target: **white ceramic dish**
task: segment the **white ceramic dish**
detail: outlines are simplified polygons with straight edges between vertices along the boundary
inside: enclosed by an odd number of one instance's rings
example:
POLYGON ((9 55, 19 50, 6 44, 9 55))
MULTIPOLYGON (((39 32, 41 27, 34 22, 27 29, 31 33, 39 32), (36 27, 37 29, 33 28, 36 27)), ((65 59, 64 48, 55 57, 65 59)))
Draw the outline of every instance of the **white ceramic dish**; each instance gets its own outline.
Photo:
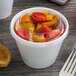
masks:
POLYGON ((69 25, 67 20, 62 14, 55 10, 49 8, 43 7, 32 7, 34 8, 29 8, 22 11, 15 15, 12 20, 10 26, 10 30, 11 34, 16 41, 18 47, 21 55, 24 62, 24 63, 33 68, 39 68, 40 69, 41 68, 45 68, 53 64, 55 61, 57 57, 59 52, 64 39, 65 39, 68 34, 69 29, 69 25), (47 42, 43 43, 38 43, 27 41, 23 39, 16 35, 16 33, 14 31, 14 26, 15 22, 22 14, 26 14, 30 12, 45 12, 43 11, 54 12, 59 16, 60 16, 60 17, 63 21, 65 25, 66 28, 64 34, 60 37, 59 38, 52 41, 47 42))

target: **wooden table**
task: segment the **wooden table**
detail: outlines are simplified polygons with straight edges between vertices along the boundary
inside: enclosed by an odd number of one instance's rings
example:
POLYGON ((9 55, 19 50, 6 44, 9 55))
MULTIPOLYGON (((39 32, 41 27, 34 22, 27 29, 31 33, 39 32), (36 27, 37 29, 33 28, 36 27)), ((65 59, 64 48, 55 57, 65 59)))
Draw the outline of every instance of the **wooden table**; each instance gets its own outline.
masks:
POLYGON ((11 62, 7 68, 0 68, 0 76, 58 76, 60 70, 68 57, 72 49, 73 45, 76 41, 76 0, 71 0, 67 3, 68 4, 64 6, 60 6, 56 4, 54 4, 51 2, 47 0, 15 0, 14 3, 14 5, 12 15, 7 18, 3 20, 0 20, 0 39, 2 40, 3 44, 4 45, 11 51, 12 57, 11 62), (24 62, 23 62, 19 52, 16 44, 15 41, 10 34, 9 30, 10 22, 13 16, 20 11, 27 8, 31 7, 35 7, 36 6, 43 6, 55 9, 59 11, 64 15, 65 15, 68 20, 70 25, 70 29, 68 37, 65 39, 61 49, 58 57, 57 58, 56 62, 51 66, 45 69, 38 70, 34 69, 31 68, 24 64, 24 62))

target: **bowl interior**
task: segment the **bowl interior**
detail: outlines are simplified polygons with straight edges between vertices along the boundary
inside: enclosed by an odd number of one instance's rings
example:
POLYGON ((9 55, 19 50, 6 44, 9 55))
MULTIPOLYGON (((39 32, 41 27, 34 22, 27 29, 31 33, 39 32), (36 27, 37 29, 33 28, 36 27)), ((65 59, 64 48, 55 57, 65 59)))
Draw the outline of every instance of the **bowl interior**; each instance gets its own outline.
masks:
POLYGON ((42 45, 40 44, 52 43, 57 40, 62 39, 60 38, 64 39, 63 36, 67 37, 65 36, 67 32, 68 34, 69 25, 67 19, 59 12, 55 10, 49 8, 41 7, 32 7, 34 8, 29 8, 22 11, 15 15, 12 20, 10 25, 10 29, 11 33, 16 40, 18 39, 22 41, 23 42, 25 42, 33 44, 38 44, 42 45), (45 12, 46 11, 51 12, 55 12, 62 20, 65 26, 65 31, 63 35, 56 39, 48 42, 42 43, 38 43, 27 41, 23 39, 16 35, 16 33, 14 31, 14 26, 15 22, 21 15, 34 12, 45 12))

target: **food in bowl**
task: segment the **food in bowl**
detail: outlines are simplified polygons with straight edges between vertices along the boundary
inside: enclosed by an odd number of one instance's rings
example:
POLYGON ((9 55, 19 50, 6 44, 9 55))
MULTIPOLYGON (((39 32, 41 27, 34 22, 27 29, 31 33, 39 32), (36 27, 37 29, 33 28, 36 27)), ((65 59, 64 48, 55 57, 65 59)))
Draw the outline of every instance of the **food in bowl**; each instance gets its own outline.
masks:
POLYGON ((44 11, 46 12, 34 12, 21 15, 16 21, 14 25, 14 30, 17 35, 23 39, 28 41, 35 42, 39 42, 39 43, 43 42, 47 42, 58 38, 62 35, 63 35, 63 34, 65 31, 65 26, 62 20, 56 13, 52 12, 48 13, 50 12, 44 11))

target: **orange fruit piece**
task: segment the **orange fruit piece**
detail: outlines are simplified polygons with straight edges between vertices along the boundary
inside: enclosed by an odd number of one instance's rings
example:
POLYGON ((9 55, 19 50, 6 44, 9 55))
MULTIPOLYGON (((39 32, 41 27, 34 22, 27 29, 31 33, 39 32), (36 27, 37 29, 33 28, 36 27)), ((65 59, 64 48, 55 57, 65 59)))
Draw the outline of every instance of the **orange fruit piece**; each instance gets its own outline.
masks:
POLYGON ((32 37, 35 43, 36 42, 46 42, 46 38, 44 37, 40 37, 39 35, 33 34, 32 37))
POLYGON ((56 16, 55 15, 51 21, 42 23, 42 25, 45 25, 49 27, 54 26, 56 25, 58 21, 58 17, 56 16))
POLYGON ((11 59, 11 55, 8 49, 4 46, 0 44, 0 67, 7 67, 11 59))
POLYGON ((26 15, 24 15, 20 17, 19 22, 21 23, 25 22, 29 22, 32 21, 30 16, 26 15))

